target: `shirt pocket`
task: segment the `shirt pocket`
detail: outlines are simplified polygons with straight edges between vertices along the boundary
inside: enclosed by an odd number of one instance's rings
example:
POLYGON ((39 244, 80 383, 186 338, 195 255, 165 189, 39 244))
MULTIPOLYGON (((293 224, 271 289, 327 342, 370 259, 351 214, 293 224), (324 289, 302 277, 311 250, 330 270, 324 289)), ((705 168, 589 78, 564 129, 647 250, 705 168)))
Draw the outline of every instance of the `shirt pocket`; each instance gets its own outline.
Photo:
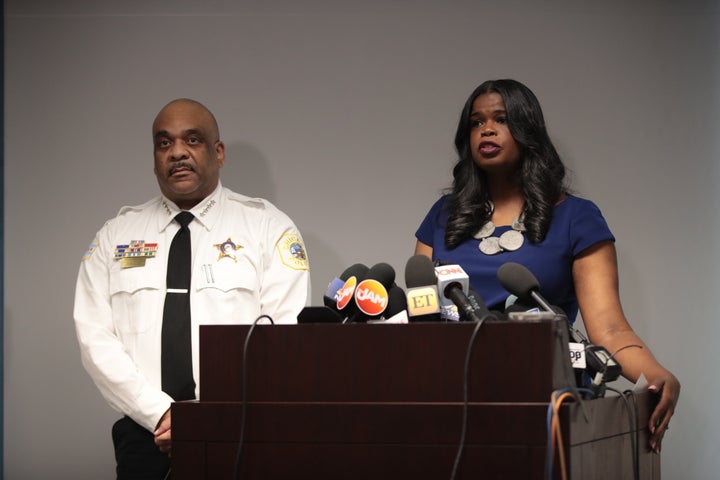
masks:
POLYGON ((246 265, 240 263, 236 264, 225 263, 201 264, 199 271, 195 272, 196 276, 196 287, 198 290, 209 289, 214 289, 226 293, 231 293, 235 290, 255 291, 257 287, 256 273, 253 269, 246 265))
POLYGON ((255 271, 251 266, 240 264, 216 262, 202 265, 195 273, 195 287, 198 298, 197 306, 202 306, 201 323, 209 324, 216 323, 227 323, 229 318, 244 318, 248 316, 257 315, 260 309, 258 284, 255 271))
POLYGON ((161 269, 145 267, 117 269, 110 274, 110 291, 114 324, 120 332, 133 334, 144 333, 161 319, 164 298, 166 279, 166 272, 161 269))

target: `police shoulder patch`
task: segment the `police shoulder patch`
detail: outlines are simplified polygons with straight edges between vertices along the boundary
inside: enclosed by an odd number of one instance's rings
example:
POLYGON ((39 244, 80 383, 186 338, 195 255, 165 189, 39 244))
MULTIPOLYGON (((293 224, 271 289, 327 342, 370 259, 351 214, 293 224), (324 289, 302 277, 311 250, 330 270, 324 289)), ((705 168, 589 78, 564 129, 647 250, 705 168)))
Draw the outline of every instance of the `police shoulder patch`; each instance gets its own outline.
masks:
POLYGON ((94 239, 90 244, 84 254, 81 260, 86 261, 90 259, 96 250, 98 246, 98 240, 94 239))
POLYGON ((295 233, 286 233, 280 238, 276 244, 276 249, 283 264, 295 270, 308 270, 309 268, 308 261, 304 245, 299 234, 295 233))

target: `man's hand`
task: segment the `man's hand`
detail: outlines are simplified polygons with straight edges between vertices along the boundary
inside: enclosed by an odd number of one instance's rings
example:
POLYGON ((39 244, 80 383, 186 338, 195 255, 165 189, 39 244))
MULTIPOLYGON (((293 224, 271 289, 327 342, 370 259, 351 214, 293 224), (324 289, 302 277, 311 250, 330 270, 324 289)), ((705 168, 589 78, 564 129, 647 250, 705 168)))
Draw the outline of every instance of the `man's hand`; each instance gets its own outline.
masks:
POLYGON ((161 418, 154 432, 154 441, 161 451, 168 454, 169 457, 171 454, 171 410, 168 409, 161 418))

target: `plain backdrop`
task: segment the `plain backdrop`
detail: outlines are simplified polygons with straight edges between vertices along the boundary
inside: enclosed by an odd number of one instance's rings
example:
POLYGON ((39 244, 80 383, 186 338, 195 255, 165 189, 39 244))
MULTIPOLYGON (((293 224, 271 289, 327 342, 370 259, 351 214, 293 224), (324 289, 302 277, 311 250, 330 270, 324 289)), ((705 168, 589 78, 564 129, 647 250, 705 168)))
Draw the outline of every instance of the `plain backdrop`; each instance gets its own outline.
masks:
POLYGON ((291 216, 304 234, 312 268, 313 304, 318 306, 327 283, 352 263, 388 262, 395 267, 402 286, 405 263, 414 251, 414 232, 430 206, 451 181, 454 130, 462 105, 474 87, 486 79, 510 77, 526 83, 541 100, 551 136, 571 172, 573 191, 598 203, 617 238, 622 301, 629 320, 660 360, 680 378, 684 390, 662 453, 663 478, 714 478, 720 467, 717 444, 720 421, 714 404, 720 393, 716 375, 718 324, 713 306, 720 291, 720 258, 715 243, 720 237, 720 161, 720 8, 714 2, 657 0, 451 1, 372 0, 361 2, 320 0, 91 1, 5 0, 5 210, 4 478, 113 478, 115 468, 109 427, 119 415, 108 407, 81 366, 72 317, 74 287, 80 258, 96 232, 123 205, 140 203, 158 194, 152 169, 151 122, 158 110, 173 97, 192 97, 206 104, 217 116, 227 153, 223 184, 246 195, 266 197, 291 216))

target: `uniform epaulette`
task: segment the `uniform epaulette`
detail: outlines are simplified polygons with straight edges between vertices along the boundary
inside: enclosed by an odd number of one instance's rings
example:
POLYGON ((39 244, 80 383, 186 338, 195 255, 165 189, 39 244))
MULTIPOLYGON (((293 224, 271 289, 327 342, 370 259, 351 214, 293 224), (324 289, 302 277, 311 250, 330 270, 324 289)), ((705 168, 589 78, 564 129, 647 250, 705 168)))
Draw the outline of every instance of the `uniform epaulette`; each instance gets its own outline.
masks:
POLYGON ((226 189, 227 195, 227 200, 235 201, 240 203, 247 204, 256 208, 266 209, 272 204, 266 200, 262 198, 253 197, 249 197, 239 193, 226 189))
POLYGON ((156 197, 142 204, 137 205, 125 206, 121 207, 116 216, 119 217, 131 212, 136 212, 141 211, 145 209, 150 205, 159 201, 160 197, 156 197))

